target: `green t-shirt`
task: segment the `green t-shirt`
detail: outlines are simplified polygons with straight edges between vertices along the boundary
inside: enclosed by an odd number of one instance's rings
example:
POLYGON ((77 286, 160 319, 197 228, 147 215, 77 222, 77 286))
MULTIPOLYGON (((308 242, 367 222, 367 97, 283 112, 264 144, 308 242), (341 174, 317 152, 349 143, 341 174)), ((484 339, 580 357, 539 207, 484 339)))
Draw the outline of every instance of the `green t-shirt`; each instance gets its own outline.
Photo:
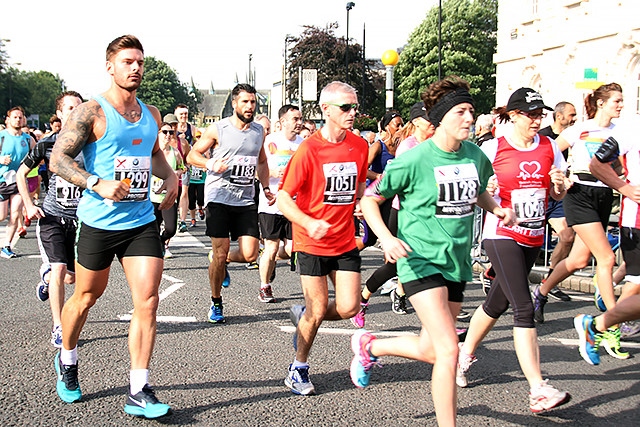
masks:
POLYGON ((398 275, 401 282, 406 283, 440 273, 448 280, 458 282, 473 280, 470 254, 473 232, 473 212, 478 195, 485 191, 487 182, 493 171, 490 161, 476 145, 468 141, 463 142, 459 151, 454 153, 442 151, 429 139, 388 164, 384 174, 375 192, 387 199, 398 194, 401 206, 398 216, 398 238, 407 243, 412 249, 408 257, 398 260, 398 275))

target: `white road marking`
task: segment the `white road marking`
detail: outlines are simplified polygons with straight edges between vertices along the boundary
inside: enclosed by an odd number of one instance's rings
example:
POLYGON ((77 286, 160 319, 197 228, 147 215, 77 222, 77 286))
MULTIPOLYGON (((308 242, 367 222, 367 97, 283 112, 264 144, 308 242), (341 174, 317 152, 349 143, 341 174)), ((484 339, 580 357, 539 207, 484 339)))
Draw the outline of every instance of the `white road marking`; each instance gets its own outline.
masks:
MULTIPOLYGON (((167 316, 157 316, 156 319, 158 323, 191 323, 202 322, 193 317, 168 316, 167 316)), ((122 315, 117 317, 121 321, 130 321, 133 315, 130 314, 122 315)))
MULTIPOLYGON (((319 328, 317 333, 332 335, 352 335, 358 330, 354 328, 352 329, 338 328, 319 328)), ((405 331, 371 331, 376 337, 383 336, 387 337, 410 336, 417 336, 417 334, 413 332, 405 331)), ((295 332, 296 327, 288 325, 290 326, 281 326, 279 327, 282 332, 291 333, 295 332)))
MULTIPOLYGON (((176 291, 186 284, 180 279, 175 278, 163 273, 162 278, 173 283, 159 294, 159 300, 162 301, 176 291)), ((157 322, 166 323, 185 323, 196 322, 196 318, 194 317, 164 316, 157 316, 156 318, 157 322)), ((130 321, 134 310, 132 309, 127 314, 118 316, 118 319, 122 321, 130 321)))
POLYGON ((199 247, 204 248, 205 246, 204 244, 187 232, 183 233, 178 233, 173 237, 171 239, 169 243, 169 248, 176 247, 199 247))
MULTIPOLYGON (((573 339, 553 338, 558 341, 562 344, 566 346, 574 347, 578 347, 579 343, 579 339, 573 339)), ((621 347, 626 348, 640 348, 640 343, 635 342, 631 342, 621 341, 621 347)))

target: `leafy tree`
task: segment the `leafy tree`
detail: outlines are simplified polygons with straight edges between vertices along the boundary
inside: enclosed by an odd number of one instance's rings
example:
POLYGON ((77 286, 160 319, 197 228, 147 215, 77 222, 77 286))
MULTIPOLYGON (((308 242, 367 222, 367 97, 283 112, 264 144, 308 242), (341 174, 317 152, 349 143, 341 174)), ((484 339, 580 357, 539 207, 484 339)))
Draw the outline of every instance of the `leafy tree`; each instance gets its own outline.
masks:
MULTIPOLYGON (((496 68, 493 62, 493 56, 496 50, 497 14, 498 0, 445 0, 442 5, 442 72, 440 76, 457 75, 469 82, 477 111, 482 113, 489 112, 495 105, 495 76, 496 68)), ((401 53, 394 77, 398 94, 398 108, 406 117, 411 105, 420 99, 420 93, 430 84, 438 80, 438 6, 429 11, 425 20, 415 29, 401 53)))
POLYGON ((19 79, 24 81, 29 90, 29 96, 28 101, 24 106, 28 114, 39 114, 41 129, 49 119, 56 112, 55 103, 55 99, 64 89, 64 82, 58 75, 54 75, 47 71, 39 71, 37 72, 26 72, 20 74, 19 79))
MULTIPOLYGON (((298 99, 298 69, 318 69, 318 86, 319 90, 332 81, 345 81, 345 54, 347 45, 344 38, 338 39, 333 32, 338 24, 331 24, 324 28, 320 28, 313 26, 306 26, 301 35, 290 39, 294 44, 288 57, 288 79, 286 88, 291 100, 298 99)), ((363 73, 362 60, 363 54, 361 45, 354 43, 349 43, 348 49, 349 55, 349 73, 346 82, 352 85, 360 92, 359 99, 363 112, 380 117, 384 112, 384 75, 379 72, 380 67, 376 61, 370 60, 365 61, 365 77, 364 98, 362 94, 362 81, 363 73)), ((317 104, 304 106, 304 117, 310 117, 309 111, 319 114, 320 110, 317 104)))
POLYGON ((173 112, 177 104, 182 103, 188 106, 191 115, 195 115, 198 111, 197 107, 199 95, 197 89, 194 93, 193 82, 190 86, 179 81, 177 73, 164 62, 148 55, 145 59, 145 66, 144 77, 140 86, 137 92, 137 96, 144 102, 155 106, 161 111, 162 115, 173 112))

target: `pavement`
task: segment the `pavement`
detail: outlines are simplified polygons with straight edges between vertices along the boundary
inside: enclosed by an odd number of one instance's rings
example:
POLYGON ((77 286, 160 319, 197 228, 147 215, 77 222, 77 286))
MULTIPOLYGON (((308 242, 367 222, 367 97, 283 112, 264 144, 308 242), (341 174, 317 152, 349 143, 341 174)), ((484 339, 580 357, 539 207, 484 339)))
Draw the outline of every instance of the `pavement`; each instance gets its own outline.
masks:
MULTIPOLYGON (((51 322, 48 304, 37 301, 35 292, 40 262, 33 224, 16 245, 17 259, 0 259, 0 361, 0 424, 10 426, 139 426, 144 425, 239 426, 436 426, 431 391, 432 366, 428 364, 394 357, 382 357, 383 368, 374 367, 369 388, 356 390, 348 376, 352 354, 348 340, 355 330, 349 320, 323 323, 310 355, 310 374, 318 394, 312 397, 294 396, 283 384, 288 364, 293 360, 292 338, 293 328, 289 320, 289 307, 304 302, 298 277, 285 262, 279 262, 274 287, 277 303, 265 304, 258 301, 258 272, 240 264, 230 264, 231 286, 222 290, 228 324, 215 326, 205 321, 210 299, 207 278, 207 253, 211 246, 201 221, 196 227, 172 239, 170 248, 175 256, 167 261, 160 289, 157 339, 150 370, 150 380, 161 400, 173 406, 173 414, 158 421, 139 420, 123 413, 128 380, 129 358, 127 347, 129 321, 132 311, 130 292, 121 267, 114 261, 108 287, 90 313, 79 342, 79 378, 84 395, 81 403, 65 404, 56 395, 53 362, 56 351, 49 342, 51 322)), ((625 339, 622 347, 634 356, 628 360, 617 360, 601 352, 602 364, 591 367, 579 356, 572 318, 579 313, 597 314, 591 295, 569 289, 573 302, 548 301, 544 325, 537 325, 543 375, 557 388, 569 391, 573 397, 567 405, 537 417, 528 410, 528 388, 513 349, 511 311, 502 316, 476 353, 478 360, 469 371, 469 387, 458 391, 458 424, 462 426, 601 426, 606 423, 618 427, 637 426, 640 413, 640 338, 625 339)), ((418 334, 421 324, 412 308, 407 316, 391 314, 389 296, 373 295, 367 317, 367 327, 381 337, 418 334)), ((473 311, 485 299, 478 281, 468 284, 463 309, 473 311)), ((363 282, 382 263, 381 251, 373 249, 363 252, 363 282)), ((4 230, 4 222, 0 222, 0 238, 4 230)), ((67 296, 73 291, 73 286, 67 286, 67 296)))

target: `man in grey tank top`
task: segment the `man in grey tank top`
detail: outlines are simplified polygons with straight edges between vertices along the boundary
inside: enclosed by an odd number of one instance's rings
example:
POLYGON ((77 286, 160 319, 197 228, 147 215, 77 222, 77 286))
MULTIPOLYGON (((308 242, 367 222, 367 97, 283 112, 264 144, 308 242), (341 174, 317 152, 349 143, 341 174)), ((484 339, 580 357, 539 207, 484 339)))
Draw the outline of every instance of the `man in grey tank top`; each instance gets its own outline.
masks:
POLYGON ((254 200, 256 170, 266 196, 271 204, 276 200, 269 187, 269 173, 266 156, 263 148, 264 136, 262 126, 253 121, 257 103, 255 88, 247 84, 238 84, 232 91, 233 115, 209 126, 187 156, 188 164, 208 170, 205 185, 206 227, 206 235, 211 237, 212 247, 209 257, 211 264, 208 269, 212 300, 207 321, 214 323, 225 323, 220 288, 229 286, 230 278, 226 265, 230 262, 246 263, 254 261, 258 258, 259 237, 257 207, 254 200), (230 239, 238 240, 238 248, 230 251, 230 239), (212 154, 210 160, 203 155, 208 151, 212 154))

